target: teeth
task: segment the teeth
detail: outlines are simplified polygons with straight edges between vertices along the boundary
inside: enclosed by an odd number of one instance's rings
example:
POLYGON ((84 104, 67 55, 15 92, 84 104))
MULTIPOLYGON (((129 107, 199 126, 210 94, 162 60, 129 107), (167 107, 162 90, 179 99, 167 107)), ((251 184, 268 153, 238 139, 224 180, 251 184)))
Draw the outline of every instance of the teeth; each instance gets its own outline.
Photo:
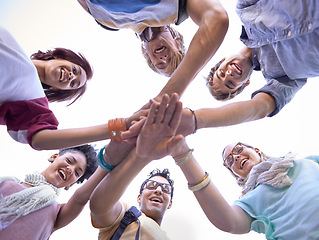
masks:
POLYGON ((155 50, 155 53, 160 53, 164 51, 165 49, 164 45, 163 47, 160 48, 155 50))
POLYGON ((59 79, 61 82, 64 75, 65 70, 63 69, 61 69, 60 79, 59 79))
POLYGON ((241 167, 243 167, 243 166, 247 160, 243 160, 241 163, 241 167))
POLYGON ((66 176, 62 170, 60 170, 58 171, 61 176, 62 176, 63 180, 67 179, 66 178, 66 176))

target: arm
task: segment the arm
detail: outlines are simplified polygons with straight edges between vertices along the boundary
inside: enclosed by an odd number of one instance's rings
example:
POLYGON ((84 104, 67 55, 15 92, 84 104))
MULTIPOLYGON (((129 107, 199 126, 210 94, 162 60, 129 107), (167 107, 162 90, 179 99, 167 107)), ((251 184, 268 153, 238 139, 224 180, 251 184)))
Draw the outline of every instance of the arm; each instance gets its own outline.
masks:
MULTIPOLYGON (((43 150, 60 149, 80 145, 87 143, 109 139, 108 124, 104 124, 100 125, 88 127, 68 129, 56 130, 50 130, 48 129, 39 131, 33 135, 32 140, 32 147, 36 149, 43 150)), ((146 108, 142 108, 131 116, 126 119, 126 127, 129 128, 132 122, 140 119, 141 116, 145 116, 149 110, 146 108)))
MULTIPOLYGON (((197 129, 215 127, 229 126, 242 123, 256 120, 264 118, 275 110, 276 106, 274 99, 270 95, 261 92, 255 95, 251 100, 231 103, 217 108, 208 108, 198 109, 194 111, 197 121, 197 129)), ((195 121, 194 117, 189 109, 183 109, 182 117, 180 125, 176 133, 186 136, 192 133, 195 129, 195 121)))
POLYGON ((140 121, 140 132, 137 141, 136 147, 125 159, 105 177, 94 191, 91 198, 90 203, 91 213, 97 224, 102 227, 109 226, 114 222, 122 210, 122 206, 119 201, 120 198, 123 194, 130 183, 134 178, 151 160, 161 158, 169 154, 175 145, 180 141, 180 137, 174 137, 181 115, 182 106, 178 99, 177 95, 174 94, 168 103, 168 96, 165 94, 159 106, 155 101, 151 107, 148 116, 140 121))
POLYGON ((274 111, 276 106, 273 98, 269 95, 265 93, 260 93, 256 95, 250 100, 232 103, 223 106, 218 108, 202 109, 196 110, 195 112, 198 122, 198 128, 217 127, 234 125, 237 124, 256 120, 261 119, 265 117, 274 111))
POLYGON ((89 9, 85 0, 78 0, 79 3, 85 11, 89 13, 89 9))
POLYGON ((79 188, 78 188, 72 196, 67 203, 62 205, 59 212, 55 223, 54 230, 56 230, 63 227, 67 225, 75 219, 81 212, 88 201, 91 195, 91 194, 100 181, 107 175, 107 172, 98 167, 97 169, 91 177, 79 188))
MULTIPOLYGON (((220 193, 213 183, 211 181, 207 186, 202 189, 198 191, 193 192, 196 198, 207 217, 213 225, 221 230, 232 233, 241 234, 246 233, 250 231, 250 227, 252 220, 240 207, 236 206, 230 206, 220 193)), ((185 161, 184 164, 180 165, 181 169, 190 185, 195 185, 201 182, 201 181, 205 175, 204 171, 197 162, 193 155, 191 155, 188 161, 185 161)), ((174 157, 182 155, 189 150, 189 148, 186 143, 184 139, 179 146, 175 149, 171 155, 174 157)))
POLYGON ((220 3, 216 0, 187 0, 187 11, 192 19, 199 27, 192 40, 187 51, 186 55, 165 86, 155 98, 156 101, 165 93, 170 95, 176 93, 181 96, 189 84, 213 56, 221 44, 228 29, 228 17, 226 12, 220 3))

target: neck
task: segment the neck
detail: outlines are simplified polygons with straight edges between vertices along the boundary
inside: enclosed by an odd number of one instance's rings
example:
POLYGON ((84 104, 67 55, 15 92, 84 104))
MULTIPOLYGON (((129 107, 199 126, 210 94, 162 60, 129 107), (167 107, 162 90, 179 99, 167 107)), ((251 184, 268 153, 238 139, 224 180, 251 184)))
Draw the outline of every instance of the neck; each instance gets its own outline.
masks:
POLYGON ((252 66, 253 64, 252 55, 252 51, 253 49, 246 46, 245 46, 241 49, 240 53, 247 57, 251 62, 252 66))
POLYGON ((40 60, 31 60, 35 66, 37 70, 40 81, 42 82, 41 79, 44 79, 45 73, 44 61, 40 60))

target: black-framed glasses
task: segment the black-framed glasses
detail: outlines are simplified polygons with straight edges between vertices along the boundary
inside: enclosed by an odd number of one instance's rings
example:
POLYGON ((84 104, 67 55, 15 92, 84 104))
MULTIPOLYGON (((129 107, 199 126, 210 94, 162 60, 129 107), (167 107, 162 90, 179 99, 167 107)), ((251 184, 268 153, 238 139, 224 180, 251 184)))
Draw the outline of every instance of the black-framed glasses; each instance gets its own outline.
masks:
POLYGON ((158 188, 158 186, 161 186, 162 192, 167 193, 165 194, 170 194, 172 190, 172 188, 170 184, 164 183, 160 183, 156 181, 152 180, 148 180, 145 184, 144 190, 146 188, 150 190, 154 190, 158 188))
POLYGON ((169 28, 166 26, 162 26, 160 27, 146 27, 143 31, 142 33, 137 35, 140 39, 140 40, 145 42, 149 42, 153 40, 157 37, 159 33, 163 32, 169 28))
POLYGON ((228 156, 224 159, 224 163, 223 164, 228 167, 230 168, 233 165, 234 161, 234 155, 238 155, 242 153, 244 148, 244 145, 242 143, 238 142, 233 148, 228 156))

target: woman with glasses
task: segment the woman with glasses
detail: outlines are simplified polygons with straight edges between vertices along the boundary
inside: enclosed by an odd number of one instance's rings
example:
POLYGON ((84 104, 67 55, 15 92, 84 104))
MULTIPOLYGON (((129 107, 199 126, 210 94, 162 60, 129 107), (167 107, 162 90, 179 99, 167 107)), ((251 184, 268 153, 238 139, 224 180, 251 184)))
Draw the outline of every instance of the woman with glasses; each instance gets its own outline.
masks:
POLYGON ((184 140, 171 154, 183 172, 188 182, 189 189, 193 192, 210 222, 223 231, 235 234, 245 234, 252 230, 264 234, 267 239, 316 239, 319 235, 319 223, 317 213, 319 209, 318 203, 319 199, 319 156, 313 156, 302 159, 298 159, 290 153, 282 157, 270 157, 266 155, 259 149, 243 143, 230 144, 223 151, 224 166, 231 171, 237 180, 238 185, 242 188, 242 196, 231 205, 226 201, 212 182, 208 174, 200 167, 186 143, 184 140))
POLYGON ((149 66, 156 72, 166 76, 170 76, 170 80, 157 97, 157 101, 165 93, 170 95, 175 92, 181 95, 189 84, 206 64, 216 52, 223 40, 228 28, 228 17, 226 12, 218 0, 159 0, 155 1, 127 0, 116 3, 107 1, 85 0, 78 0, 82 7, 103 27, 109 30, 117 30, 125 28, 130 28, 140 37, 142 44, 142 52, 146 59, 149 66), (183 42, 183 36, 170 26, 173 24, 180 24, 189 16, 199 27, 192 40, 186 54, 183 42))

